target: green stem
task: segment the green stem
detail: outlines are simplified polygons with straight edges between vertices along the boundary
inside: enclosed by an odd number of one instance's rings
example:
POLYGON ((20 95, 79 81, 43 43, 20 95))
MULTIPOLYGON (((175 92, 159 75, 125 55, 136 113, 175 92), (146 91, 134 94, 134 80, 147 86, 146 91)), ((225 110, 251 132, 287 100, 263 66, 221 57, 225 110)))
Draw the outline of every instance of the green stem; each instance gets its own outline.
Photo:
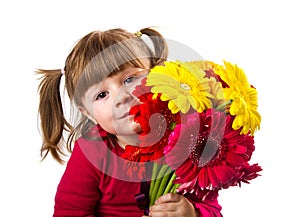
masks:
POLYGON ((163 194, 169 193, 172 191, 170 191, 171 189, 175 184, 172 182, 176 179, 176 175, 174 171, 169 181, 167 186, 164 191, 163 194))
POLYGON ((151 185, 155 185, 152 188, 152 190, 150 192, 150 206, 153 205, 156 199, 156 196, 162 180, 163 174, 165 174, 166 169, 168 169, 168 165, 163 165, 159 170, 158 174, 155 178, 151 180, 150 189, 151 189, 151 185), (156 178, 158 177, 159 177, 161 178, 156 178))
POLYGON ((170 167, 167 166, 167 168, 165 174, 167 174, 163 176, 159 187, 158 186, 158 191, 156 195, 155 200, 159 198, 159 197, 163 195, 167 185, 168 185, 171 175, 171 171, 170 167))
POLYGON ((170 193, 177 193, 176 189, 179 187, 179 184, 174 184, 171 189, 170 193))
MULTIPOLYGON (((158 168, 158 164, 154 162, 153 164, 152 175, 150 187, 149 193, 150 192, 154 191, 153 190, 154 184, 153 184, 155 181, 157 174, 158 168)), ((151 198, 151 195, 150 196, 151 198)))

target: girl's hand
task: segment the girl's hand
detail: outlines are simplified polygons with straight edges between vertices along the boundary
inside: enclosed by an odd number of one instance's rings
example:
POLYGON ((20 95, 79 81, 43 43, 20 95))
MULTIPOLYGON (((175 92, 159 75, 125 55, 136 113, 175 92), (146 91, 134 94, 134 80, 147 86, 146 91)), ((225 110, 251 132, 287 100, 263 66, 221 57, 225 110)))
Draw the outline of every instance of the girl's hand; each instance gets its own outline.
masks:
POLYGON ((183 196, 178 194, 170 193, 164 195, 157 199, 154 205, 150 207, 150 212, 149 216, 152 217, 199 217, 199 214, 197 210, 196 210, 191 202, 183 196))

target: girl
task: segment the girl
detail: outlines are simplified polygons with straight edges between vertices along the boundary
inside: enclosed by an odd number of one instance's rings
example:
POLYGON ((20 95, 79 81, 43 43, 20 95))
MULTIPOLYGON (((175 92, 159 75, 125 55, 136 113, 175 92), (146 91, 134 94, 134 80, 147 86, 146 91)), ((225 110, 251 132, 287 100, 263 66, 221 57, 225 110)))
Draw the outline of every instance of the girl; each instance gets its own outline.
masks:
MULTIPOLYGON (((43 76, 39 88, 40 99, 39 110, 43 140, 41 154, 44 160, 49 151, 57 162, 64 163, 63 158, 65 154, 64 141, 68 152, 72 152, 64 174, 58 186, 55 199, 54 216, 114 216, 141 217, 143 212, 137 205, 135 195, 139 194, 145 180, 150 180, 151 174, 142 180, 138 175, 129 176, 124 170, 124 165, 121 156, 126 145, 139 146, 138 134, 141 128, 128 113, 131 107, 139 103, 136 97, 132 96, 132 91, 147 74, 152 67, 163 64, 167 57, 168 52, 166 40, 156 31, 150 28, 144 28, 137 35, 121 29, 115 29, 104 31, 95 31, 88 34, 78 41, 67 58, 65 64, 64 70, 37 70, 43 76), (65 118, 59 90, 61 77, 65 76, 65 87, 71 101, 79 111, 79 118, 73 127, 65 118), (146 34, 151 40, 153 46, 148 46, 140 36, 146 34), (69 133, 66 141, 64 138, 64 131, 69 133)), ((190 198, 176 194, 166 194, 158 199, 154 205, 150 207, 149 216, 155 217, 172 216, 190 217, 203 216, 221 216, 220 212, 221 208, 216 200, 207 202, 195 201, 190 198)))

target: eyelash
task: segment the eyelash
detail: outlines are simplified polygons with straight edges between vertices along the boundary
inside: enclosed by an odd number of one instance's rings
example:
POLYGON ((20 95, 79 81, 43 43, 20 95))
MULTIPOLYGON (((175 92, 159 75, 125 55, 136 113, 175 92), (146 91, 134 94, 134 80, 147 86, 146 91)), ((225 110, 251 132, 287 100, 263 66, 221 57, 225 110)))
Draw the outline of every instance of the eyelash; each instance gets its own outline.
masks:
MULTIPOLYGON (((127 77, 124 81, 125 86, 126 85, 135 81, 140 76, 129 76, 131 77, 127 77)), ((109 93, 108 91, 104 91, 100 92, 96 97, 96 100, 102 99, 106 97, 109 93)))
POLYGON ((106 97, 110 93, 108 91, 103 91, 103 92, 101 92, 96 96, 96 100, 102 99, 106 97), (103 94, 105 94, 105 96, 103 96, 103 94), (101 96, 102 95, 102 96, 101 96))
POLYGON ((130 83, 136 80, 136 77, 135 76, 131 76, 131 77, 126 78, 124 82, 124 84, 129 83, 130 83), (129 80, 131 81, 128 81, 129 80))

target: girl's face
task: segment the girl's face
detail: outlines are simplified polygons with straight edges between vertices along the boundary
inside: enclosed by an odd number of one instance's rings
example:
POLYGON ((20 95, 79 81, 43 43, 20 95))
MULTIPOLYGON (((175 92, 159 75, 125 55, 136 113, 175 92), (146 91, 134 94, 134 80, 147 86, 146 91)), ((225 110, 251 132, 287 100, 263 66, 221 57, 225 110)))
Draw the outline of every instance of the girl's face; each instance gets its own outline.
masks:
POLYGON ((121 141, 126 142, 129 137, 137 137, 137 133, 141 130, 139 125, 133 120, 133 116, 128 114, 130 109, 133 105, 139 104, 138 100, 132 93, 136 86, 140 84, 142 79, 146 77, 148 70, 130 66, 126 66, 124 69, 112 76, 108 77, 98 84, 91 87, 87 91, 83 100, 84 108, 80 108, 81 112, 93 121, 98 124, 106 131, 117 136, 121 141))

